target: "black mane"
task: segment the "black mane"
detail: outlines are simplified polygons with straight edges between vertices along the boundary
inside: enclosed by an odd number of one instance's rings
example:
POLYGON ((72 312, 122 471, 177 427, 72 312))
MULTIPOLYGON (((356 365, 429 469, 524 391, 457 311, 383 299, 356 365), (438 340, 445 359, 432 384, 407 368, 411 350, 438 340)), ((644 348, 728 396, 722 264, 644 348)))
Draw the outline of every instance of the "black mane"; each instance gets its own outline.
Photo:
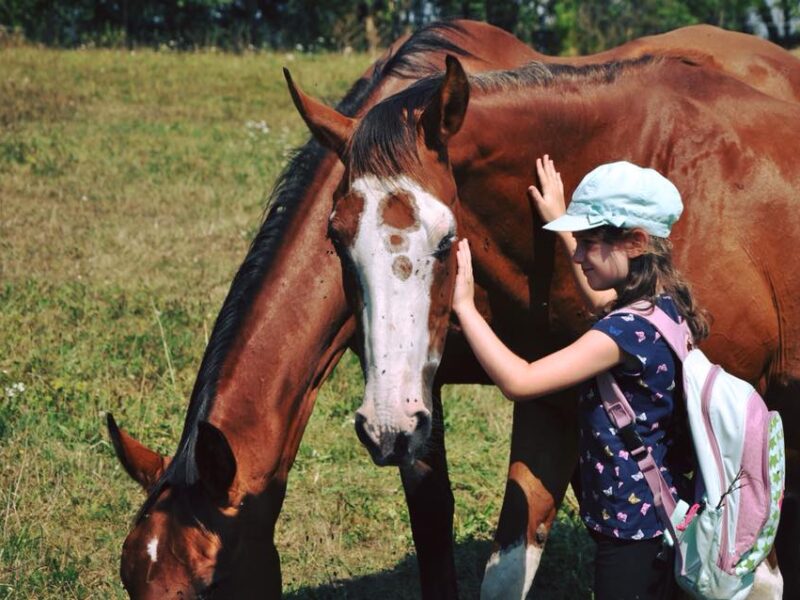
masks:
MULTIPOLYGON (((234 279, 212 330, 193 389, 180 441, 175 456, 159 480, 152 488, 136 517, 137 522, 148 512, 165 487, 187 487, 197 480, 195 445, 199 422, 207 419, 216 398, 216 387, 224 361, 245 320, 251 306, 281 244, 284 231, 328 151, 312 140, 295 152, 278 178, 269 199, 263 223, 234 279)), ((337 106, 337 110, 348 116, 354 116, 386 77, 415 78, 429 75, 438 69, 427 57, 430 52, 445 52, 465 56, 471 54, 443 36, 453 32, 465 36, 469 35, 463 26, 452 22, 433 24, 422 29, 409 38, 393 55, 376 63, 372 74, 357 81, 337 106)))

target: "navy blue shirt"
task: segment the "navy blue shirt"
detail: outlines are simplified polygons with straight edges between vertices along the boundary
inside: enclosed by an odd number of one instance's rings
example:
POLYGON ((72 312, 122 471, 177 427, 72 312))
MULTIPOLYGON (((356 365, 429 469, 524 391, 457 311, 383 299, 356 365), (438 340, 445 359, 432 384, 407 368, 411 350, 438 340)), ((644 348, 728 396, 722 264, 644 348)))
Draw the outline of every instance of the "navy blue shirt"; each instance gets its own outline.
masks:
MULTIPOLYGON (((582 390, 578 413, 580 429, 579 448, 579 464, 582 487, 581 514, 586 525, 599 533, 624 539, 648 539, 661 535, 663 527, 653 506, 653 496, 637 464, 624 445, 601 402, 596 380, 592 378, 582 390)), ((653 456, 673 494, 677 498, 666 454, 673 441, 668 433, 672 426, 676 392, 680 394, 676 359, 665 340, 647 320, 635 314, 617 313, 598 321, 592 328, 609 336, 627 354, 635 358, 636 367, 623 363, 610 371, 636 414, 636 430, 653 456)), ((682 320, 671 298, 665 295, 658 298, 657 305, 678 323, 682 320)))

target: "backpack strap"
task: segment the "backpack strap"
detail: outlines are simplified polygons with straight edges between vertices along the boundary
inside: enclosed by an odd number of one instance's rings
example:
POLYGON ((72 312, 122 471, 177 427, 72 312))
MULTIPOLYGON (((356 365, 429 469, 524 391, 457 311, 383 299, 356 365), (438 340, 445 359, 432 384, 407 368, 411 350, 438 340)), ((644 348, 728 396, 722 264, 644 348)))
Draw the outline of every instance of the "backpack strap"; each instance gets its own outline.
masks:
POLYGON ((597 376, 598 387, 603 405, 610 419, 618 431, 619 435, 629 452, 631 457, 636 461, 653 495, 654 505, 661 515, 667 527, 672 528, 670 517, 675 510, 676 504, 659 468, 636 429, 636 418, 635 413, 613 377, 608 371, 597 376))
POLYGON ((635 314, 647 320, 661 335, 682 363, 693 346, 693 338, 685 318, 678 324, 660 307, 646 303, 635 303, 612 312, 608 316, 619 314, 635 314))

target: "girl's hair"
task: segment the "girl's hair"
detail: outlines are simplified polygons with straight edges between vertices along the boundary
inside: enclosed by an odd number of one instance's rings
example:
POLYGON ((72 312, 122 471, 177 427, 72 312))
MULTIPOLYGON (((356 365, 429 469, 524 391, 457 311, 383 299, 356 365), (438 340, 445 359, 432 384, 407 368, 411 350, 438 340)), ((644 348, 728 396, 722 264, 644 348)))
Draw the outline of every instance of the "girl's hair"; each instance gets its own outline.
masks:
MULTIPOLYGON (((694 302, 689 284, 672 263, 672 244, 668 239, 650 235, 648 247, 645 253, 629 260, 629 274, 624 288, 618 291, 618 297, 614 302, 602 310, 602 316, 637 301, 646 301, 655 306, 657 296, 662 293, 670 296, 674 302, 679 313, 685 318, 694 338, 694 342, 698 343, 708 337, 709 331, 708 317, 706 311, 698 307, 694 302)), ((597 228, 598 239, 610 244, 623 241, 630 235, 631 230, 609 226, 597 228)))

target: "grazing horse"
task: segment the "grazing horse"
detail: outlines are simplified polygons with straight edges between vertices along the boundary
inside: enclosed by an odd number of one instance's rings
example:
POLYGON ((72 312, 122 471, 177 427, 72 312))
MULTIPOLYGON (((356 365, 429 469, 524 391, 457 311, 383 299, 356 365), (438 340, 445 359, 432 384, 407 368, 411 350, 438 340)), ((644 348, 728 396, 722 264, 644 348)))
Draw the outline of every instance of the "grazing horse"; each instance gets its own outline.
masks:
MULTIPOLYGON (((129 436, 108 416, 109 431, 117 454, 128 473, 149 493, 125 542, 121 562, 121 577, 131 597, 273 597, 280 593, 280 566, 273 540, 274 525, 283 501, 288 473, 320 387, 348 345, 362 346, 353 335, 356 327, 344 295, 342 269, 327 234, 332 195, 345 170, 334 154, 312 141, 296 155, 282 175, 272 197, 270 211, 233 282, 214 327, 193 390, 181 439, 174 459, 157 454, 129 436)), ((358 114, 417 79, 442 69, 446 52, 459 55, 468 71, 509 68, 541 56, 508 34, 482 23, 455 22, 432 26, 397 44, 357 82, 338 108, 347 116, 358 114)), ((452 503, 441 436, 433 426, 430 457, 401 469, 420 566, 423 594, 426 598, 455 596, 455 576, 452 560, 452 503)), ((545 540, 561 494, 549 495, 562 485, 560 477, 538 488, 542 503, 529 518, 541 544, 545 540)), ((710 61, 722 39, 736 34, 712 29, 693 41, 680 30, 672 33, 681 52, 710 61)), ((438 386, 444 381, 464 381, 462 362, 471 358, 457 338, 450 341, 433 390, 438 408, 438 386)), ((520 518, 509 502, 510 487, 497 540, 502 541, 513 520, 520 518)), ((773 52, 771 45, 747 37, 753 56, 773 52)), ((741 58, 728 59, 720 55, 718 68, 735 75, 741 58)), ((530 443, 529 454, 546 447, 517 436, 515 449, 530 443)), ((765 81, 779 80, 783 67, 774 69, 765 81)), ((550 420, 563 428, 558 412, 550 420)), ((789 84, 765 92, 779 94, 789 84)), ((436 407, 431 424, 441 417, 436 407)), ((559 459, 570 464, 571 455, 559 459)), ((549 422, 541 421, 545 433, 549 422)))
MULTIPOLYGON (((348 118, 304 95, 288 78, 293 99, 313 134, 339 154, 346 175, 334 198, 329 229, 345 269, 348 295, 357 315, 366 385, 356 427, 377 462, 416 466, 439 410, 436 388, 444 371, 446 381, 473 380, 481 368, 469 359, 456 326, 449 327, 450 303, 456 272, 453 241, 466 236, 472 245, 479 309, 508 346, 529 359, 540 357, 576 338, 587 326, 587 317, 573 283, 568 263, 526 199, 525 190, 534 178, 535 158, 549 152, 562 172, 566 191, 571 193, 582 176, 601 163, 624 160, 657 169, 677 185, 687 209, 673 231, 676 262, 693 284, 698 301, 712 312, 715 326, 703 349, 735 373, 759 385, 771 407, 782 411, 790 457, 783 520, 776 546, 791 598, 800 593, 797 450, 800 446, 800 270, 800 104, 777 101, 728 76, 685 59, 644 57, 634 60, 577 67, 534 63, 518 69, 467 76, 455 58, 448 58, 446 74, 425 79, 377 105, 359 119, 348 118)), ((524 597, 531 584, 551 520, 574 467, 577 429, 568 391, 537 401, 515 404, 509 479, 496 537, 497 548, 488 563, 482 589, 483 597, 524 597)))
MULTIPOLYGON (((191 397, 183 434, 174 458, 163 457, 135 441, 108 417, 109 431, 117 454, 128 473, 149 493, 122 548, 121 578, 131 598, 277 598, 281 592, 279 556, 273 542, 274 527, 284 496, 287 478, 319 389, 353 338, 354 323, 344 297, 340 263, 326 234, 331 196, 344 170, 334 154, 311 141, 291 161, 273 192, 270 210, 232 284, 211 335, 191 397)), ((528 61, 534 52, 511 35, 483 23, 470 22, 432 25, 395 46, 355 84, 338 107, 345 114, 354 115, 419 78, 443 69, 445 52, 459 54, 469 69, 507 68, 528 61)), ((423 584, 433 588, 439 580, 455 583, 451 537, 447 537, 442 552, 420 553, 423 584)), ((416 537, 441 534, 418 524, 426 514, 425 486, 406 476, 404 480, 416 537)), ((439 528, 450 536, 452 527, 448 521, 439 528)))

